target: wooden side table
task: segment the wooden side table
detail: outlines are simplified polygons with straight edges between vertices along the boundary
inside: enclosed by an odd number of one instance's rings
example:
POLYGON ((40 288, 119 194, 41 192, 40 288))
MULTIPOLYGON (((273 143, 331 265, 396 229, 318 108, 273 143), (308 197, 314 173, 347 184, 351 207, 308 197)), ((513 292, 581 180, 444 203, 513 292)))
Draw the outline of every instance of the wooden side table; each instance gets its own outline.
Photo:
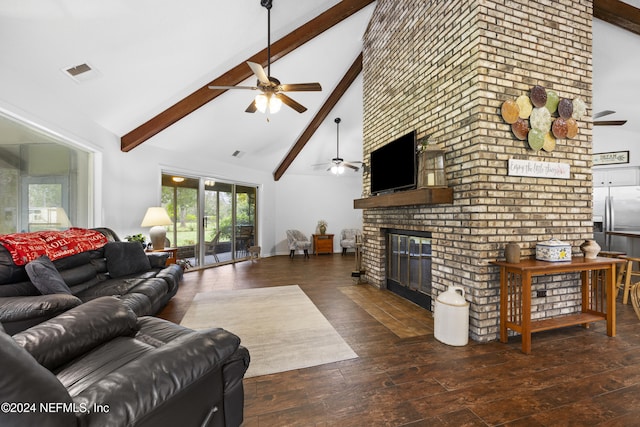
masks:
POLYGON ((579 324, 586 326, 592 322, 602 320, 607 321, 607 335, 612 337, 616 335, 615 276, 616 264, 625 262, 621 259, 599 257, 594 259, 587 260, 582 257, 574 257, 571 261, 559 262, 549 262, 529 259, 516 263, 508 263, 504 261, 495 261, 490 263, 500 267, 500 341, 504 343, 508 342, 508 328, 522 334, 522 352, 528 355, 531 351, 531 333, 579 324), (531 284, 533 276, 552 274, 572 273, 578 271, 581 275, 582 309, 580 313, 532 321, 531 316, 531 303, 532 295, 531 284))
POLYGON ((320 253, 326 253, 333 254, 333 242, 334 234, 324 234, 320 235, 316 234, 312 234, 314 254, 317 255, 320 253))
POLYGON ((167 266, 171 264, 176 264, 177 260, 177 254, 178 248, 176 247, 172 247, 168 248, 158 249, 156 250, 152 249, 148 249, 147 252, 165 252, 170 254, 166 261, 167 266))

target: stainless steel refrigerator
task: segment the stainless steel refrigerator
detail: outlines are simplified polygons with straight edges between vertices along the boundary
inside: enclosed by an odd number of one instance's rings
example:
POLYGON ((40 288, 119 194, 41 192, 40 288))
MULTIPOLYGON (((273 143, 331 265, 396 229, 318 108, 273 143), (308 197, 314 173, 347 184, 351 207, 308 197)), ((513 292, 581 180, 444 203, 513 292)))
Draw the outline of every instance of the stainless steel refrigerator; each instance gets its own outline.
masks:
POLYGON ((594 224, 594 237, 603 250, 616 251, 623 251, 632 256, 630 252, 633 245, 632 238, 606 235, 606 231, 635 232, 640 232, 640 186, 612 186, 610 187, 595 187, 593 192, 594 202, 593 216, 594 224))

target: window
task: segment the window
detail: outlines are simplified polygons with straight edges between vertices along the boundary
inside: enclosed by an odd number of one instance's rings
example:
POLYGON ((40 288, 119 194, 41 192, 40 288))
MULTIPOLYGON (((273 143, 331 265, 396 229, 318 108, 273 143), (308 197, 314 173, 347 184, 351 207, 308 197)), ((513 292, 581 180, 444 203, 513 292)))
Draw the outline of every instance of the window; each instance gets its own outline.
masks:
POLYGON ((0 234, 34 231, 49 229, 65 229, 72 226, 89 227, 90 209, 89 199, 91 193, 89 172, 92 158, 90 153, 70 146, 53 136, 35 130, 19 122, 0 115, 0 133, 3 137, 0 141, 0 189, 0 234))

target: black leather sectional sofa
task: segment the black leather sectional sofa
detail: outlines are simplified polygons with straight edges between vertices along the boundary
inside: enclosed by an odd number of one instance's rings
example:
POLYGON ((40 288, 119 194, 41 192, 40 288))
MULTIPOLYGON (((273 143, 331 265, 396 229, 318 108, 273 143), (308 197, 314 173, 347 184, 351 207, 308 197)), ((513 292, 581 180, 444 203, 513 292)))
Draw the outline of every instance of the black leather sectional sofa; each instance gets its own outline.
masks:
POLYGON ((58 316, 11 336, 0 330, 0 399, 3 405, 0 414, 0 426, 76 427, 125 427, 203 427, 222 426, 235 427, 242 424, 244 398, 242 380, 249 363, 249 354, 235 335, 222 329, 194 331, 155 317, 138 317, 123 301, 114 297, 100 297, 74 308, 58 316))
MULTIPOLYGON (((111 230, 105 228, 90 232, 75 229, 72 233, 84 233, 78 240, 89 234, 100 243, 95 248, 64 256, 37 256, 22 265, 16 265, 16 245, 10 251, 0 244, 0 404, 0 426, 69 427, 73 426, 182 427, 236 427, 242 425, 244 400, 243 378, 250 362, 248 350, 241 346, 239 337, 222 329, 195 331, 149 315, 158 312, 177 291, 183 272, 178 265, 165 266, 168 254, 145 253, 140 243, 121 242, 111 230)), ((30 249, 17 257, 24 262, 24 253, 31 254, 30 249)))
MULTIPOLYGON (((67 289, 62 291, 54 289, 45 294, 35 286, 27 272, 26 265, 16 265, 10 253, 4 246, 0 245, 0 321, 7 333, 13 334, 53 317, 83 303, 102 296, 117 296, 138 316, 157 314, 176 293, 183 274, 182 268, 177 265, 164 265, 169 254, 159 253, 145 253, 140 243, 121 241, 113 231, 107 228, 97 228, 89 231, 98 231, 107 237, 108 243, 98 249, 85 251, 55 260, 53 264, 65 283, 67 289)), ((47 285, 52 280, 44 280, 47 285)))

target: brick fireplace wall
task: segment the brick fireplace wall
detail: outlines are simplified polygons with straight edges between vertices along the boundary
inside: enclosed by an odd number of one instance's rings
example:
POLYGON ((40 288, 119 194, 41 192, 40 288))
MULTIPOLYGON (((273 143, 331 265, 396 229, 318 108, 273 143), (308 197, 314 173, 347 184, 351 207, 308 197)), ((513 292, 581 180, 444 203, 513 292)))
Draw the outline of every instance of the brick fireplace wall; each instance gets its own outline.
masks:
MULTIPOLYGON (((558 140, 555 151, 533 151, 526 142, 516 139, 500 115, 500 107, 505 100, 528 94, 531 87, 541 85, 568 99, 580 97, 591 111, 591 36, 592 4, 590 0, 497 1, 487 0, 463 0, 454 2, 405 0, 378 0, 364 40, 363 58, 364 114, 364 160, 368 159, 371 151, 415 128, 419 138, 428 135, 445 150, 448 183, 454 192, 454 204, 367 209, 363 213, 363 228, 366 240, 363 261, 366 281, 381 288, 385 286, 385 245, 383 228, 429 231, 433 234, 433 298, 452 284, 465 286, 470 307, 470 336, 479 342, 498 338, 499 320, 499 280, 497 268, 488 263, 504 257, 504 245, 511 241, 519 242, 525 256, 533 256, 536 242, 554 237, 571 243, 574 253, 585 239, 592 237, 591 126, 590 116, 578 122, 579 132, 577 138, 558 140), (570 163, 570 179, 508 176, 508 159, 570 163)), ((579 311, 580 299, 577 281, 550 276, 549 283, 536 282, 533 287, 546 285, 547 298, 533 298, 534 317, 544 317, 579 311)), ((362 195, 367 196, 370 176, 364 174, 362 195)))

